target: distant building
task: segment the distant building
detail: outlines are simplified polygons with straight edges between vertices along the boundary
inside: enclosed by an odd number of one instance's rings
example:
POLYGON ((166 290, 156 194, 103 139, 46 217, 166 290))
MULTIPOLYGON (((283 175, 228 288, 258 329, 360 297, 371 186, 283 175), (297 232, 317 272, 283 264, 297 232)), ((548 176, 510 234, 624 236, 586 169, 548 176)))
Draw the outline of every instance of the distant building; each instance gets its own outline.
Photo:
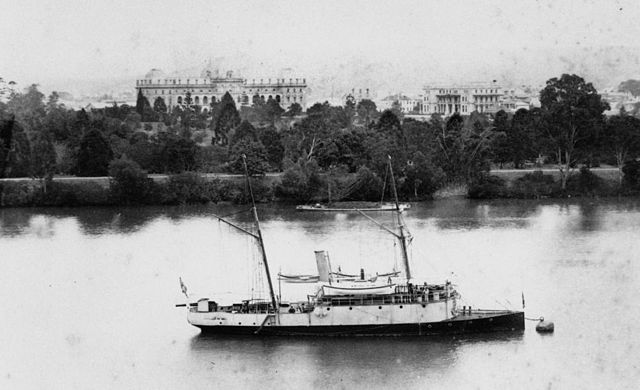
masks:
POLYGON ((461 85, 443 85, 437 86, 429 85, 424 87, 425 94, 422 97, 421 114, 425 115, 438 114, 445 116, 451 115, 457 112, 462 115, 469 115, 475 111, 492 114, 500 110, 501 99, 503 95, 502 88, 494 82, 492 83, 472 83, 461 85))
POLYGON ((346 102, 348 100, 353 100, 355 104, 356 104, 363 100, 373 100, 375 96, 371 93, 369 88, 352 88, 350 92, 346 94, 342 97, 343 102, 346 102))
POLYGON ((419 99, 409 97, 405 95, 399 94, 394 94, 386 97, 376 103, 378 110, 381 111, 387 110, 392 108, 394 103, 398 103, 403 114, 408 114, 415 113, 420 111, 421 100, 419 99))
POLYGON ((528 110, 535 107, 540 107, 539 94, 538 92, 534 92, 530 87, 523 87, 519 88, 503 88, 503 94, 500 100, 500 108, 507 112, 514 113, 520 109, 526 109, 528 110))
POLYGON ((167 76, 160 69, 153 69, 142 79, 136 80, 136 87, 149 101, 152 106, 157 98, 161 97, 169 109, 184 105, 185 96, 187 92, 191 93, 192 104, 207 108, 213 102, 220 101, 223 95, 228 92, 234 100, 237 106, 251 105, 255 95, 261 98, 266 102, 269 98, 275 99, 285 110, 295 103, 301 104, 303 110, 306 110, 307 94, 306 78, 273 78, 248 80, 241 77, 234 76, 232 71, 227 71, 224 75, 220 75, 218 70, 204 69, 199 77, 176 75, 167 76))
POLYGON ((633 111, 636 105, 640 103, 640 97, 633 96, 630 92, 619 92, 614 89, 605 89, 600 93, 603 100, 609 103, 610 107, 610 110, 605 111, 604 115, 615 115, 620 113, 621 108, 624 108, 628 112, 633 111))

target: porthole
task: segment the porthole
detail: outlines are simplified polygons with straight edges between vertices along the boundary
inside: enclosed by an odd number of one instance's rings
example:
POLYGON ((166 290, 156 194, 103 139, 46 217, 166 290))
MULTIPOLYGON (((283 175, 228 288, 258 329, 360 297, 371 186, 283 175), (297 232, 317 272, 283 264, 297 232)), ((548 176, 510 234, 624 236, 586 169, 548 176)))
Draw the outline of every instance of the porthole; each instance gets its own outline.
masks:
POLYGON ((219 323, 220 324, 222 324, 221 320, 219 323))
POLYGON ((432 325, 430 324, 426 326, 429 328, 432 328, 432 325))
POLYGON ((426 308, 426 305, 424 304, 421 305, 423 306, 421 307, 426 308))
POLYGON ((403 305, 400 305, 399 308, 402 309, 403 307, 403 305))
POLYGON ((253 324, 254 325, 256 325, 255 321, 253 324))
POLYGON ((328 311, 332 308, 330 308, 328 306, 327 311, 328 311))
POLYGON ((352 310, 352 307, 349 307, 349 310, 352 310))
POLYGON ((239 322, 238 325, 241 325, 241 322, 239 322))
POLYGON ((382 306, 377 307, 380 309, 382 309, 382 306))

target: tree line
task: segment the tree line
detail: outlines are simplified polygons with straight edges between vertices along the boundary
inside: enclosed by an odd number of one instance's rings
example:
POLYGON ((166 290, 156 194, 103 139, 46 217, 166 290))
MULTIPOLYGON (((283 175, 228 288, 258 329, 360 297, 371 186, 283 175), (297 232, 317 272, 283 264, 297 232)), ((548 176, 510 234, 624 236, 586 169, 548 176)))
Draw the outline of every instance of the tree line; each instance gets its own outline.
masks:
POLYGON ((555 164, 560 174, 559 187, 564 190, 571 172, 578 166, 592 167, 605 163, 620 168, 619 183, 623 182, 623 166, 640 156, 640 118, 622 109, 617 115, 603 115, 610 108, 593 86, 577 75, 565 75, 549 79, 540 94, 541 108, 521 109, 513 114, 502 111, 489 115, 474 112, 465 117, 455 114, 446 118, 434 114, 426 122, 404 117, 397 106, 380 113, 373 101, 348 99, 343 106, 333 106, 326 102, 314 104, 303 113, 300 105, 294 104, 286 111, 274 100, 254 96, 250 105, 237 106, 229 93, 205 107, 195 104, 188 93, 179 107, 169 110, 160 96, 151 103, 139 91, 136 107, 114 105, 103 109, 73 110, 63 106, 56 91, 46 98, 34 84, 21 93, 11 90, 0 99, 0 177, 35 177, 47 182, 54 174, 84 176, 106 176, 129 167, 139 173, 225 172, 238 173, 242 171, 241 156, 246 155, 250 173, 258 175, 268 172, 285 172, 276 192, 279 196, 304 200, 321 197, 353 199, 378 197, 385 181, 387 157, 391 156, 401 196, 408 199, 424 199, 444 185, 476 183, 487 178, 491 167, 522 167, 544 163, 555 164))

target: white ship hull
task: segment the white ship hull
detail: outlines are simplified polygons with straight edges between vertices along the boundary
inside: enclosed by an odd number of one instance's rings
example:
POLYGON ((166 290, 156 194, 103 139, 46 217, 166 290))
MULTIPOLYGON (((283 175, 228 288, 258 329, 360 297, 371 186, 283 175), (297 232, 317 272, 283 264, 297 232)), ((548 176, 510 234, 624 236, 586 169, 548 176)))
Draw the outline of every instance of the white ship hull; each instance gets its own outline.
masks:
POLYGON ((433 334, 495 331, 515 331, 524 329, 523 312, 501 311, 475 311, 462 315, 458 313, 452 313, 450 302, 443 301, 429 304, 414 303, 383 305, 345 306, 316 306, 313 311, 289 313, 268 313, 199 312, 192 308, 188 315, 189 323, 202 329, 204 333, 223 334, 290 335, 332 335, 336 336, 359 335, 428 335, 433 334))

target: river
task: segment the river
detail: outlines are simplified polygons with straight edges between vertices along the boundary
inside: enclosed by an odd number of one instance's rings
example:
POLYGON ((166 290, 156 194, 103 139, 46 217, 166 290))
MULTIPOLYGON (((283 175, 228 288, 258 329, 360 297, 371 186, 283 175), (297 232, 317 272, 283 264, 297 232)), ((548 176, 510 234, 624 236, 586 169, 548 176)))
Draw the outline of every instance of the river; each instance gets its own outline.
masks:
MULTIPOLYGON (((250 238, 215 220, 214 214, 225 215, 243 227, 251 220, 244 207, 224 205, 177 207, 44 209, 0 209, 0 296, 2 300, 0 328, 0 389, 90 389, 347 388, 400 388, 405 389, 498 388, 565 389, 636 388, 640 380, 640 305, 640 201, 633 199, 594 201, 476 201, 452 199, 415 204, 404 216, 413 238, 411 249, 413 274, 435 283, 451 279, 463 296, 464 304, 479 308, 521 308, 524 293, 527 317, 544 316, 556 324, 555 334, 537 334, 531 321, 521 335, 490 334, 458 337, 416 338, 264 338, 204 337, 186 322, 185 309, 173 306, 184 301, 177 278, 182 277, 191 293, 208 294, 222 303, 250 293, 260 294, 259 256, 250 238)), ((402 264, 391 236, 361 216, 350 214, 296 213, 291 206, 259 205, 261 223, 272 273, 315 273, 314 249, 328 249, 333 267, 346 272, 385 272, 402 264)), ((273 278, 284 299, 304 297, 308 285, 279 285, 273 278)))

